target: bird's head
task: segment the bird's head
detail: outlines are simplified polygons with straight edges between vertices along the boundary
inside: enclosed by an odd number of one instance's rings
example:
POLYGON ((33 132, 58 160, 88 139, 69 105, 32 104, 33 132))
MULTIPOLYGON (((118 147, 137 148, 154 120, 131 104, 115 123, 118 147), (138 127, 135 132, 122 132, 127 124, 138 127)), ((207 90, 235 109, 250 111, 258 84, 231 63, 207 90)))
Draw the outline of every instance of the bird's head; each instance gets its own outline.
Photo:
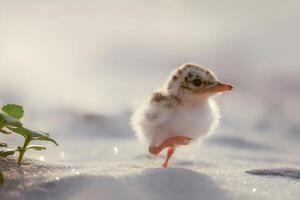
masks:
POLYGON ((166 90, 167 88, 168 93, 175 95, 182 93, 193 95, 198 95, 200 94, 205 95, 212 96, 217 93, 231 90, 234 88, 230 85, 224 83, 217 79, 216 75, 210 70, 202 66, 195 64, 184 64, 172 73, 172 74, 166 85, 166 90))

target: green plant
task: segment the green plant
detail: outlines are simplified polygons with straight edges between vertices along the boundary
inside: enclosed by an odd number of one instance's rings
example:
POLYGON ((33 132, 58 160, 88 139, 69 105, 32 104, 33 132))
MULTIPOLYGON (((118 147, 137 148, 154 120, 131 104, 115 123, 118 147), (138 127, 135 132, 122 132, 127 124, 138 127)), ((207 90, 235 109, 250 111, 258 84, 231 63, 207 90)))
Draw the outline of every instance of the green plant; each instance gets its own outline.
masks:
MULTIPOLYGON (((16 152, 19 152, 19 155, 17 163, 19 165, 21 165, 25 152, 30 149, 37 150, 42 150, 46 149, 46 147, 38 145, 29 145, 33 140, 47 141, 51 142, 58 146, 57 142, 53 139, 48 135, 50 134, 39 131, 34 131, 24 127, 20 120, 23 117, 24 113, 23 107, 19 105, 11 104, 7 104, 2 107, 0 111, 0 132, 7 134, 16 133, 24 137, 24 142, 22 146, 18 146, 18 148, 16 149, 11 149, 1 150, 0 153, 0 157, 5 157, 12 155, 16 152)), ((0 147, 7 147, 7 143, 0 142, 0 147)))
POLYGON ((24 141, 23 146, 17 146, 19 147, 15 150, 19 152, 19 156, 18 159, 17 164, 20 165, 23 159, 23 157, 26 151, 30 149, 37 150, 42 150, 46 149, 46 147, 38 145, 29 145, 31 141, 36 140, 50 141, 51 142, 58 146, 57 142, 54 139, 50 138, 48 133, 38 132, 22 127, 19 127, 15 128, 9 128, 9 130, 21 135, 24 137, 24 141))
POLYGON ((9 104, 3 106, 0 111, 0 132, 4 133, 5 134, 10 134, 12 133, 5 129, 9 127, 18 127, 22 126, 22 123, 20 121, 20 120, 22 117, 24 112, 22 107, 18 105, 13 104, 9 104))
POLYGON ((0 157, 4 157, 5 158, 14 154, 16 150, 14 149, 7 149, 3 150, 0 150, 0 157))
POLYGON ((0 185, 3 185, 4 183, 4 179, 1 169, 0 171, 0 185))

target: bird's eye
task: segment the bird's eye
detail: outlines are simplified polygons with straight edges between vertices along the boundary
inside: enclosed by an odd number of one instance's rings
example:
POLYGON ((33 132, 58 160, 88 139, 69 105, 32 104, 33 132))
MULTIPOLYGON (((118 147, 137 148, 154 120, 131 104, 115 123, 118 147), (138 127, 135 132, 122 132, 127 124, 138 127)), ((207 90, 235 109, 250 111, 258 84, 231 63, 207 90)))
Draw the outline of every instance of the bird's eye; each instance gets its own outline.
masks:
POLYGON ((186 79, 190 81, 194 79, 197 75, 197 74, 190 72, 189 72, 186 77, 186 79))
POLYGON ((200 79, 195 79, 192 81, 193 85, 196 85, 194 86, 198 87, 202 84, 202 80, 200 79))

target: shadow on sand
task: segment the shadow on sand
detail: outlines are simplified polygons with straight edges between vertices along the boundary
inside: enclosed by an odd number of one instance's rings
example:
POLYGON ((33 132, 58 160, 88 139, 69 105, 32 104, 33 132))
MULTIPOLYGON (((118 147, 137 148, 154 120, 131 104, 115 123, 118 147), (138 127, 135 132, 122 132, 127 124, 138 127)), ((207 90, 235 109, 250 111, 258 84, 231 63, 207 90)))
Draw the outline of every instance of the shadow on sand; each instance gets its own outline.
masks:
POLYGON ((171 168, 167 169, 148 169, 135 175, 115 177, 107 176, 93 176, 85 175, 67 178, 43 184, 36 187, 29 191, 26 191, 23 197, 26 199, 37 200, 48 200, 52 199, 71 200, 103 199, 108 200, 151 200, 155 199, 168 200, 180 200, 184 199, 195 200, 202 200, 212 199, 216 200, 221 199, 227 199, 227 194, 206 175, 204 174, 187 169, 175 168, 171 168))
POLYGON ((255 169, 246 171, 246 173, 259 176, 281 177, 283 178, 300 179, 300 171, 299 169, 289 168, 278 168, 276 169, 255 169))

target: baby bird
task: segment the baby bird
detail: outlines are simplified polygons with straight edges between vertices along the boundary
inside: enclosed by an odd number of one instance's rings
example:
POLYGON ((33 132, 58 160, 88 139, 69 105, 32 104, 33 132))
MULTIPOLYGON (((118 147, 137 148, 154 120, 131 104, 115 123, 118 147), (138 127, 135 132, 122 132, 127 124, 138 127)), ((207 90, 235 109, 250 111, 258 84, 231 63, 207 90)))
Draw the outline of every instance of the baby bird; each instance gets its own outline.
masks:
POLYGON ((220 116, 218 108, 212 97, 221 92, 228 91, 234 89, 231 85, 223 83, 217 79, 216 75, 210 70, 203 66, 195 64, 184 64, 174 71, 166 82, 164 86, 152 94, 150 98, 140 107, 134 113, 131 119, 131 125, 139 140, 149 142, 149 152, 154 155, 158 155, 162 150, 167 149, 167 155, 162 167, 166 168, 171 157, 179 145, 186 145, 213 131, 218 125, 220 116))

